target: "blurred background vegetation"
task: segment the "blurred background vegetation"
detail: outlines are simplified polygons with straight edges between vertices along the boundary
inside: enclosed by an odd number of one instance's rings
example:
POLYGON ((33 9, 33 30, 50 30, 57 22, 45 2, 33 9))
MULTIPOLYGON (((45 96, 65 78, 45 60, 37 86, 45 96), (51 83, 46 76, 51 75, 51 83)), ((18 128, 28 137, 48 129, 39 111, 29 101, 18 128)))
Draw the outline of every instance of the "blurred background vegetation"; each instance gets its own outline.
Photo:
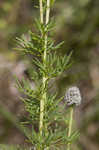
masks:
MULTIPOLYGON (((75 85, 79 87, 82 93, 83 101, 81 106, 75 110, 75 116, 77 128, 79 128, 81 132, 80 137, 74 149, 75 150, 99 150, 99 87, 99 26, 99 0, 57 0, 52 10, 51 16, 54 16, 56 24, 53 36, 57 43, 58 42, 64 40, 65 42, 64 47, 57 52, 63 55, 67 54, 71 51, 73 51, 73 55, 72 57, 73 63, 71 69, 65 72, 61 77, 57 79, 55 83, 56 87, 60 94, 64 93, 67 86, 75 85)), ((24 33, 27 39, 28 35, 27 33, 29 29, 35 31, 33 24, 35 18, 39 16, 39 10, 33 6, 38 4, 38 0, 0 0, 0 144, 12 144, 10 145, 19 144, 25 145, 25 138, 22 131, 17 123, 17 118, 23 122, 25 113, 23 104, 19 99, 19 93, 15 87, 15 80, 13 75, 16 75, 20 80, 24 75, 27 79, 28 60, 13 49, 17 46, 16 45, 15 38, 20 36, 24 33)), ((5 150, 5 146, 0 145, 1 150, 5 150)), ((11 146, 9 149, 11 150, 11 146)))

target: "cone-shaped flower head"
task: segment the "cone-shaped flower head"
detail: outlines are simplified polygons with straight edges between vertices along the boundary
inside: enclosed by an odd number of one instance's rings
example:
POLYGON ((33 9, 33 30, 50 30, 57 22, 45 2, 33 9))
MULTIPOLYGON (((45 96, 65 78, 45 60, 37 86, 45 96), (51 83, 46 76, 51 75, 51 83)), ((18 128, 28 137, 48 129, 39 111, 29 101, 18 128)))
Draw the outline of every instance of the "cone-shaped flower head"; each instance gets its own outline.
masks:
POLYGON ((80 92, 78 87, 74 86, 72 87, 70 87, 66 92, 65 99, 67 103, 68 106, 70 106, 74 104, 77 106, 81 104, 81 98, 82 100, 80 92))

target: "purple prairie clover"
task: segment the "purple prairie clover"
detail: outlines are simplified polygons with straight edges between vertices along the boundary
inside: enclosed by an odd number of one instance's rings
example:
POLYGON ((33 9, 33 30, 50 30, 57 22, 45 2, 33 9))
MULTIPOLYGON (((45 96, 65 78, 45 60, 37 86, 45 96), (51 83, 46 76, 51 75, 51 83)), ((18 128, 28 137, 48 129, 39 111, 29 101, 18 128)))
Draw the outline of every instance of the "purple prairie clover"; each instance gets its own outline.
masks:
POLYGON ((66 91, 65 98, 64 98, 67 103, 67 106, 70 106, 74 104, 77 106, 81 104, 81 100, 82 100, 79 88, 75 86, 74 86, 72 87, 71 87, 66 91))

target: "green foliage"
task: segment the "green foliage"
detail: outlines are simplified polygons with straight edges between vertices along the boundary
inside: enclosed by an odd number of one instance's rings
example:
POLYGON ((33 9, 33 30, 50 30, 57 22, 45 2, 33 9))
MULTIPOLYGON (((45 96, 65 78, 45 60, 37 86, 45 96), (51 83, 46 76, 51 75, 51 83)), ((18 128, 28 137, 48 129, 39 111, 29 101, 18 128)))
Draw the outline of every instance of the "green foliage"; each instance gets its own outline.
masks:
MULTIPOLYGON (((24 35, 20 38, 16 38, 19 46, 18 49, 19 50, 26 55, 31 57, 31 64, 34 66, 29 70, 31 81, 33 81, 35 85, 35 88, 31 87, 31 84, 29 80, 22 79, 22 81, 21 82, 17 80, 17 87, 25 96, 26 97, 20 99, 24 102, 24 103, 26 111, 28 112, 29 116, 26 122, 22 123, 22 127, 24 128, 25 135, 27 136, 28 140, 28 142, 32 143, 34 147, 38 150, 44 150, 45 148, 50 149, 52 148, 57 149, 59 148, 59 145, 65 145, 69 142, 72 142, 75 138, 77 134, 77 132, 72 133, 70 137, 67 136, 68 129, 66 123, 64 122, 64 118, 66 111, 65 112, 65 107, 64 103, 60 108, 60 104, 64 97, 65 96, 63 96, 59 98, 57 93, 50 93, 50 83, 51 79, 54 79, 59 76, 67 69, 70 67, 70 61, 72 53, 68 54, 70 55, 60 56, 58 54, 58 49, 60 49, 64 42, 62 42, 56 45, 55 44, 49 33, 49 30, 51 33, 54 25, 52 21, 46 24, 42 24, 39 20, 36 20, 35 26, 36 24, 37 33, 33 33, 32 31, 29 31, 29 39, 27 40, 24 35), (41 102, 43 98, 43 115, 42 121, 40 117, 42 115, 41 108, 42 107, 41 102), (43 124, 43 128, 41 129, 39 128, 40 124, 40 120, 43 124), (32 125, 30 129, 28 129, 28 124, 32 125), (35 126, 36 124, 36 128, 35 130, 35 126), (46 36, 49 35, 49 37, 46 36), (62 125, 63 123, 64 127, 62 125), (42 132, 39 131, 42 130, 42 132)), ((46 5, 46 1, 43 1, 44 5, 45 7, 46 5)), ((51 0, 51 4, 55 3, 51 0)), ((46 14, 47 9, 47 7, 45 12, 46 14)))

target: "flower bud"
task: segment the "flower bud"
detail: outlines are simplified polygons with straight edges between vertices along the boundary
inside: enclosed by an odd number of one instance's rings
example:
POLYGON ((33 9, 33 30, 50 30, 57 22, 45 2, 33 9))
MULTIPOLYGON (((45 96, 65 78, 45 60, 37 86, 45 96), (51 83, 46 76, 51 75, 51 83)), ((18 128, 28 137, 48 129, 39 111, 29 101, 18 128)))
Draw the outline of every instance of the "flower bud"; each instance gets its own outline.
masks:
POLYGON ((81 96, 80 91, 78 87, 74 86, 75 87, 70 87, 67 91, 65 95, 65 98, 64 98, 66 101, 68 106, 70 106, 74 104, 77 106, 81 104, 81 98, 82 100, 81 96))

